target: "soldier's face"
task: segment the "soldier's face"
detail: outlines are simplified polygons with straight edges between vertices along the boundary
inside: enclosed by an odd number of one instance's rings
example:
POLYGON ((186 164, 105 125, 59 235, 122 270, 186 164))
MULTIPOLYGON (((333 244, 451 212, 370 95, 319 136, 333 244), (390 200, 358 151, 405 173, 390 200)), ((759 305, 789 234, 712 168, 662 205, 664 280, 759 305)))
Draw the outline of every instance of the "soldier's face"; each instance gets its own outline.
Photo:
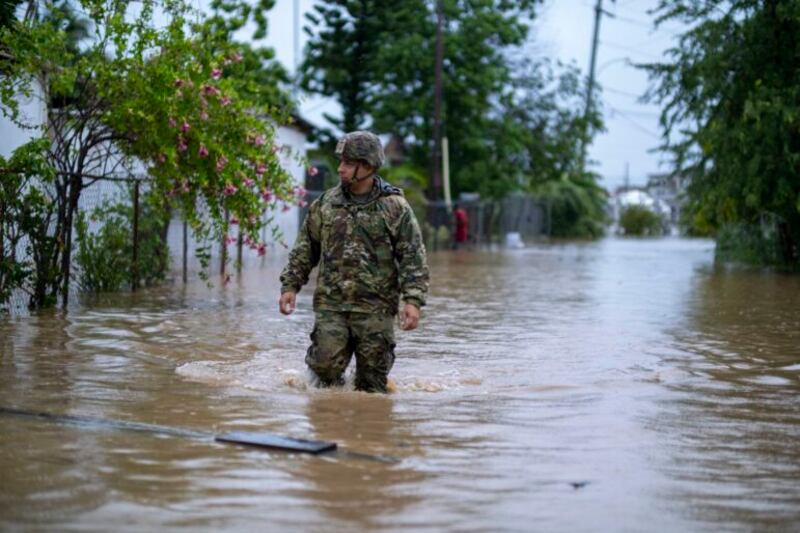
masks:
POLYGON ((342 185, 349 185, 354 179, 361 179, 369 176, 374 173, 374 169, 366 163, 342 158, 337 169, 342 185))

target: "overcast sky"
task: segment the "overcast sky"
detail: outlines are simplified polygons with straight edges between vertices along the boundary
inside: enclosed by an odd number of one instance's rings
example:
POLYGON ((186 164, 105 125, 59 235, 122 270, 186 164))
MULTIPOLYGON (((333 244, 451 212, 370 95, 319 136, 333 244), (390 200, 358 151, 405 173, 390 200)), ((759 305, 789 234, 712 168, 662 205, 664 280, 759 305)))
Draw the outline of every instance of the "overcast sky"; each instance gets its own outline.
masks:
MULTIPOLYGON (((657 30, 653 30, 652 17, 648 12, 658 0, 604 0, 603 7, 613 16, 603 16, 600 29, 600 42, 597 55, 596 77, 603 89, 602 102, 607 131, 597 137, 589 152, 590 158, 596 162, 594 168, 602 176, 601 184, 610 190, 628 181, 632 185, 644 185, 648 174, 666 170, 660 163, 664 157, 650 151, 659 144, 658 107, 638 102, 648 86, 646 74, 627 63, 660 60, 665 49, 671 45, 678 30, 674 23, 657 30)), ((536 54, 543 53, 568 63, 573 61, 584 73, 588 73, 595 0, 549 0, 544 5, 533 29, 536 54)), ((275 48, 278 60, 291 72, 294 66, 294 0, 276 0, 276 5, 270 13, 268 44, 275 48)), ((306 96, 300 103, 300 113, 315 123, 323 124, 322 112, 336 113, 337 106, 328 100, 306 96)), ((301 15, 300 26, 304 21, 302 13, 312 8, 314 0, 298 0, 301 15)), ((300 50, 305 42, 305 34, 300 32, 300 50)))

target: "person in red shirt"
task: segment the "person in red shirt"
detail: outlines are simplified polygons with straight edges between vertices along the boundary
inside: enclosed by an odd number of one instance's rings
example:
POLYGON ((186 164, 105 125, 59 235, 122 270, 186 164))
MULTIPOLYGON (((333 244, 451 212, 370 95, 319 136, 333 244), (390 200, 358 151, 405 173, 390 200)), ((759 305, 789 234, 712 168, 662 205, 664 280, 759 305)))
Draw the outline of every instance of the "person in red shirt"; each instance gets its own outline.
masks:
POLYGON ((457 248, 467 242, 468 236, 467 230, 468 226, 468 215, 465 209, 458 204, 455 204, 453 213, 455 221, 454 243, 454 247, 457 248))

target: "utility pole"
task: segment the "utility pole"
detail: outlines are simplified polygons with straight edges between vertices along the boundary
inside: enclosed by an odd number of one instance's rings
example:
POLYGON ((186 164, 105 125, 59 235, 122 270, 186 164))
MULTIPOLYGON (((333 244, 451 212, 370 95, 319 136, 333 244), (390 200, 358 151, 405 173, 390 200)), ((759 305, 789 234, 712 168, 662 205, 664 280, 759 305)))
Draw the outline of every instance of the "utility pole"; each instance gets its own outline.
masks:
POLYGON ((593 92, 595 80, 595 71, 596 59, 599 36, 599 31, 601 19, 603 14, 613 17, 611 13, 604 11, 602 5, 602 0, 596 0, 593 35, 590 59, 589 76, 587 87, 586 97, 585 112, 584 116, 585 120, 585 126, 584 137, 581 149, 581 169, 584 170, 586 165, 586 158, 588 147, 589 127, 589 119, 593 106, 593 92))
POLYGON ((437 28, 436 37, 435 60, 434 99, 433 134, 433 143, 431 167, 432 177, 433 182, 430 188, 430 199, 436 201, 441 197, 440 191, 442 186, 441 163, 441 141, 442 134, 441 130, 442 98, 443 40, 443 11, 442 0, 436 0, 436 6, 437 28))
POLYGON ((293 67, 293 71, 294 78, 292 86, 292 97, 297 102, 299 80, 300 46, 299 44, 300 8, 299 4, 300 0, 293 0, 293 21, 294 25, 293 32, 293 67))

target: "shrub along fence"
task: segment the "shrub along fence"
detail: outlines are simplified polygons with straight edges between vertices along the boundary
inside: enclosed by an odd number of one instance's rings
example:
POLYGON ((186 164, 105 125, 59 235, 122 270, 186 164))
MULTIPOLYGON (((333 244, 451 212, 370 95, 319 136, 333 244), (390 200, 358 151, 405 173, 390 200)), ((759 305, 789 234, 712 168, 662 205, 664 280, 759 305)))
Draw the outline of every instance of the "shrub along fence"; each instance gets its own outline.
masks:
MULTIPOLYGON (((53 199, 56 193, 52 186, 37 184, 42 193, 42 202, 34 211, 20 199, 28 196, 25 184, 16 192, 10 188, 0 195, 0 311, 17 315, 24 314, 28 309, 56 303, 56 295, 63 295, 62 304, 78 294, 128 289, 132 291, 164 280, 171 267, 167 239, 171 215, 169 210, 157 209, 147 196, 153 194, 150 177, 128 175, 124 176, 83 176, 88 184, 81 193, 70 237, 65 244, 56 237, 57 225, 53 199), (69 264, 54 272, 43 257, 59 247, 68 247, 69 264), (38 285, 47 284, 48 297, 44 300, 36 294, 38 285)), ((181 265, 183 283, 188 281, 189 247, 189 230, 187 222, 182 220, 181 265)), ((228 262, 228 240, 219 243, 221 257, 220 272, 224 277, 228 262)), ((241 268, 243 242, 240 236, 236 243, 237 268, 241 268)))

